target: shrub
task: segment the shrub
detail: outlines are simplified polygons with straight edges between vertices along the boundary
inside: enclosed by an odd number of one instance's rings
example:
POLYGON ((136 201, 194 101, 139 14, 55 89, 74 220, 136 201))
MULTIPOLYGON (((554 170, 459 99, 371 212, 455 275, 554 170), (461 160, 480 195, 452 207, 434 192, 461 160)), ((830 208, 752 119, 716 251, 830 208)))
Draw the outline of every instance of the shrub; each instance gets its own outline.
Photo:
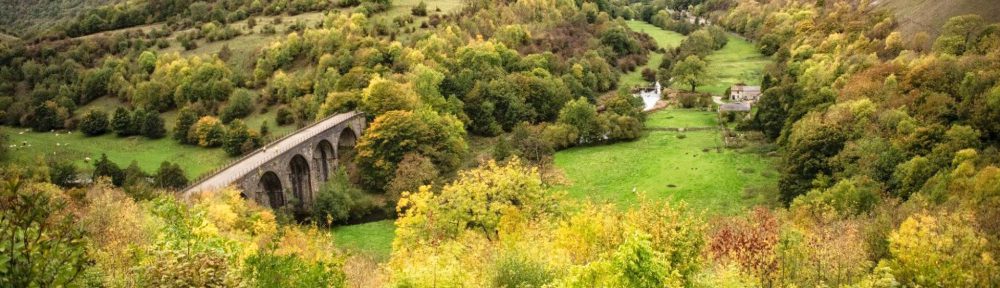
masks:
POLYGON ((550 283, 554 278, 554 273, 547 268, 545 263, 533 260, 527 257, 519 255, 516 253, 509 253, 499 257, 493 265, 493 287, 542 287, 546 284, 550 283))
POLYGON ((346 169, 341 168, 336 170, 330 179, 320 188, 312 208, 312 213, 320 222, 330 224, 335 223, 341 223, 350 219, 355 219, 363 217, 370 213, 375 206, 372 198, 350 183, 346 169))
POLYGON ((425 2, 421 1, 415 6, 411 9, 411 14, 414 16, 426 16, 427 14, 427 6, 425 2))
POLYGON ((87 136, 97 136, 106 133, 109 125, 108 114, 99 110, 92 110, 81 119, 79 126, 79 130, 87 136))
POLYGON ((52 183, 62 187, 68 187, 74 184, 77 177, 77 170, 75 164, 70 161, 61 161, 53 159, 49 159, 48 163, 49 177, 52 183))
POLYGON ((125 178, 124 171, 116 164, 108 159, 106 155, 102 153, 101 158, 94 163, 94 170, 92 175, 92 179, 97 179, 100 177, 106 177, 111 178, 112 182, 115 186, 119 186, 123 185, 125 178))
POLYGON ((295 122, 294 116, 292 112, 289 108, 285 107, 280 107, 276 112, 276 123, 280 126, 291 124, 295 122))
POLYGON ((242 121, 236 120, 230 124, 227 130, 224 141, 222 145, 224 150, 231 156, 237 156, 247 153, 260 146, 260 136, 250 131, 242 121))

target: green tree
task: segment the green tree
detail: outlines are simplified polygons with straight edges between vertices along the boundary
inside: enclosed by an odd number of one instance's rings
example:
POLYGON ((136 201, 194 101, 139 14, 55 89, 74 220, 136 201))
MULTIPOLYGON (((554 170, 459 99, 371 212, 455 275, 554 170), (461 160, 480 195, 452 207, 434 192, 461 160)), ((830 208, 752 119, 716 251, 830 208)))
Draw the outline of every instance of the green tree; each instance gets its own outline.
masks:
POLYGON ((691 55, 675 64, 673 69, 672 74, 677 82, 686 84, 691 86, 691 92, 694 92, 697 85, 705 83, 708 81, 707 67, 707 63, 695 55, 691 55))
POLYGON ((316 199, 311 210, 317 221, 328 224, 337 223, 341 223, 353 218, 360 218, 364 217, 371 212, 375 205, 371 198, 365 192, 351 184, 348 178, 347 170, 341 167, 332 173, 331 178, 325 183, 321 187, 316 195, 316 199))
POLYGON ((141 70, 147 73, 152 73, 156 66, 157 56, 154 52, 146 50, 142 52, 137 59, 136 63, 138 64, 141 70))
POLYGON ((109 121, 108 114, 100 110, 92 110, 85 115, 81 120, 79 127, 81 132, 88 136, 96 136, 104 134, 108 131, 109 121))
POLYGON ((141 121, 141 126, 139 131, 142 135, 151 139, 158 139, 164 137, 166 134, 166 130, 164 126, 164 121, 156 111, 150 111, 145 113, 145 117, 139 121, 141 121))
POLYGON ((807 192, 812 188, 813 180, 820 175, 831 175, 833 171, 827 159, 839 153, 843 147, 846 136, 841 128, 834 124, 824 123, 818 123, 820 116, 812 114, 806 119, 800 120, 789 137, 784 159, 785 167, 779 180, 780 199, 785 203, 790 203, 794 198, 807 192))
POLYGON ((165 161, 161 163, 154 177, 154 185, 159 188, 176 189, 184 188, 188 184, 188 180, 184 173, 183 169, 178 164, 165 161))
POLYGON ((403 192, 417 192, 420 186, 432 184, 438 178, 439 174, 430 158, 414 153, 406 153, 398 165, 392 181, 389 182, 385 190, 390 195, 390 199, 394 201, 399 199, 403 192))
POLYGON ((222 110, 220 114, 220 119, 225 125, 236 119, 245 117, 252 113, 254 109, 252 95, 250 91, 245 89, 236 89, 233 93, 229 100, 229 102, 222 110))
POLYGON ((602 134, 598 120, 596 107, 588 102, 586 98, 581 97, 576 100, 571 101, 565 105, 559 114, 558 123, 566 124, 576 128, 579 136, 578 143, 591 143, 601 140, 602 134))
POLYGON ((181 109, 177 118, 174 126, 172 135, 173 139, 181 143, 188 144, 197 144, 192 142, 188 141, 188 136, 189 132, 194 125, 198 120, 198 116, 196 112, 192 110, 187 108, 181 109))
POLYGON ((69 187, 75 184, 77 177, 77 170, 75 165, 72 161, 62 160, 58 160, 53 157, 48 160, 49 179, 52 183, 64 187, 69 187))
POLYGON ((36 106, 35 105, 30 123, 32 130, 38 132, 47 132, 51 130, 62 126, 58 113, 58 108, 57 104, 51 101, 46 101, 36 106))
POLYGON ((115 111, 113 115, 112 122, 112 128, 118 136, 122 137, 135 135, 137 133, 133 129, 134 127, 132 113, 123 107, 118 107, 115 111))
POLYGON ((235 120, 229 124, 226 132, 225 139, 222 145, 224 151, 231 156, 238 156, 244 153, 243 147, 245 142, 252 141, 249 129, 247 127, 241 120, 235 120))
POLYGON ((978 35, 988 23, 980 16, 975 14, 956 16, 949 19, 942 28, 941 34, 934 43, 934 50, 942 53, 946 53, 956 55, 960 55, 974 48, 978 39, 978 35))
POLYGON ((122 186, 125 181, 125 175, 123 170, 115 163, 109 160, 106 155, 102 153, 101 158, 94 163, 94 169, 92 179, 97 179, 100 177, 106 177, 110 178, 115 186, 122 186))
POLYGON ((442 115, 429 110, 422 109, 415 111, 391 111, 379 116, 374 120, 361 138, 356 148, 357 152, 356 159, 364 185, 373 190, 383 190, 393 179, 398 163, 402 161, 406 153, 417 153, 428 156, 441 173, 446 174, 455 171, 459 166, 468 148, 465 139, 465 131, 461 122, 451 115, 442 115))

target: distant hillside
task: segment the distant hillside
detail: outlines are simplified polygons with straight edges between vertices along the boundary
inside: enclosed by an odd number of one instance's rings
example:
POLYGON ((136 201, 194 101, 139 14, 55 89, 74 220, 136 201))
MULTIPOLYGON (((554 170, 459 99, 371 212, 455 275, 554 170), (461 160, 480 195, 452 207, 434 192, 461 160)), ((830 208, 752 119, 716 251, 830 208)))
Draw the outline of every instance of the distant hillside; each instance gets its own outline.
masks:
POLYGON ((927 32, 933 37, 937 35, 940 28, 948 19, 954 16, 969 14, 977 14, 990 22, 1000 22, 1000 1, 996 0, 878 0, 873 2, 877 5, 892 10, 900 24, 899 30, 908 36, 921 31, 927 32))
POLYGON ((34 33, 62 20, 74 18, 80 13, 102 5, 123 2, 123 0, 0 0, 0 32, 18 36, 34 33))

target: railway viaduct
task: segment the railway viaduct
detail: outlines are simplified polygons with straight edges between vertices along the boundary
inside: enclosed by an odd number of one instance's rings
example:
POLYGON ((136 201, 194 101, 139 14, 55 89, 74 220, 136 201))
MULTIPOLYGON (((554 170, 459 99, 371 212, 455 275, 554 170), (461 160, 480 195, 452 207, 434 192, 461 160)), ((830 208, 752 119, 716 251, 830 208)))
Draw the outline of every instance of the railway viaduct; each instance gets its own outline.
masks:
POLYGON ((218 190, 231 185, 242 190, 242 196, 273 208, 278 208, 294 202, 300 205, 296 210, 300 210, 312 203, 321 184, 326 181, 339 165, 345 165, 353 153, 354 146, 367 125, 365 115, 359 112, 349 112, 331 116, 272 142, 250 153, 209 175, 198 180, 182 192, 186 196, 207 191, 218 190))

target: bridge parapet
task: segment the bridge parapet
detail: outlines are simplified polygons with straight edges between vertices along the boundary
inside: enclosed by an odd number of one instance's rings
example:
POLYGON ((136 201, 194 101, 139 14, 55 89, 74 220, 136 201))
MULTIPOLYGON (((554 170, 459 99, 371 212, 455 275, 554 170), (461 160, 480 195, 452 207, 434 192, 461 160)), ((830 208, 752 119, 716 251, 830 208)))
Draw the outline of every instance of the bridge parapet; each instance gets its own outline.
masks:
POLYGON ((333 115, 290 133, 200 178, 182 192, 185 197, 202 192, 216 190, 232 185, 243 190, 246 197, 255 199, 260 203, 270 203, 272 207, 282 206, 288 203, 287 199, 297 198, 300 204, 307 204, 312 201, 314 192, 327 178, 331 164, 338 165, 348 159, 341 159, 340 147, 351 149, 367 125, 364 114, 356 111, 333 115), (264 184, 264 180, 271 181, 264 184))

